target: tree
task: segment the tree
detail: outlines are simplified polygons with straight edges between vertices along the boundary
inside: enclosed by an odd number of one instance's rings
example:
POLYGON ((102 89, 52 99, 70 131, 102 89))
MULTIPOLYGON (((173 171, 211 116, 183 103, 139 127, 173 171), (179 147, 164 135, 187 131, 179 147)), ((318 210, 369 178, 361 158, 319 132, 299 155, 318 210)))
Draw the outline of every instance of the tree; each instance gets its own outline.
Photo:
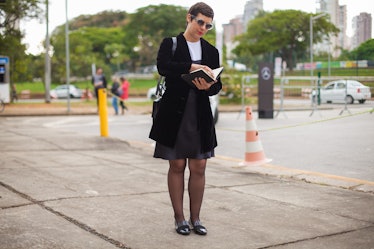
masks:
MULTIPOLYGON (((279 56, 286 61, 291 71, 294 66, 294 58, 303 58, 309 46, 310 32, 310 27, 309 22, 311 14, 296 10, 276 10, 270 13, 264 12, 259 15, 249 23, 246 33, 237 38, 239 44, 232 52, 240 57, 248 55, 256 56, 261 55, 272 59, 273 56, 279 56)), ((313 43, 321 42, 326 36, 335 35, 340 31, 335 25, 328 21, 328 17, 324 16, 315 20, 314 21, 313 43)))
POLYGON ((10 57, 10 72, 11 84, 12 84, 21 80, 30 80, 32 76, 29 72, 30 57, 25 54, 26 46, 20 42, 24 35, 18 28, 18 22, 22 19, 27 19, 40 17, 42 12, 38 5, 41 4, 42 0, 6 0, 0 4, 0 54, 10 57))
POLYGON ((185 16, 186 18, 187 9, 180 6, 161 4, 159 6, 151 5, 138 9, 136 13, 131 14, 129 23, 123 29, 125 34, 124 41, 128 42, 129 45, 126 49, 126 54, 129 55, 133 62, 133 69, 140 66, 155 64, 157 52, 159 47, 159 45, 164 37, 170 37, 178 34, 183 31, 186 24, 185 16))
MULTIPOLYGON (((102 67, 107 74, 112 74, 112 69, 111 64, 118 65, 118 63, 123 63, 125 57, 122 53, 116 59, 122 58, 122 61, 112 61, 114 53, 110 51, 113 44, 125 46, 121 43, 124 35, 119 24, 125 22, 121 18, 128 15, 122 12, 109 12, 105 11, 95 15, 89 16, 80 16, 69 22, 69 27, 70 68, 72 76, 85 77, 91 75, 91 66, 93 63, 102 67), (73 27, 71 31, 70 27, 73 27)), ((53 80, 60 82, 66 81, 65 56, 66 56, 65 47, 65 25, 61 25, 54 30, 51 37, 51 44, 53 47, 54 53, 52 57, 52 62, 53 80)))
POLYGON ((0 35, 14 34, 19 35, 19 31, 17 23, 22 19, 34 18, 39 17, 42 12, 38 5, 41 4, 42 0, 6 0, 0 4, 0 35))
MULTIPOLYGON (((126 54, 129 55, 134 64, 133 65, 133 70, 139 66, 146 66, 155 64, 157 54, 162 38, 175 36, 184 31, 186 24, 186 17, 188 9, 184 7, 172 5, 161 4, 159 5, 150 5, 139 9, 134 13, 130 15, 129 23, 123 29, 125 34, 124 41, 126 41, 128 45, 126 49, 126 54)), ((213 44, 215 43, 215 29, 210 30, 204 38, 213 44)))
POLYGON ((351 52, 349 58, 353 60, 367 60, 374 61, 374 39, 369 39, 363 43, 358 47, 351 52))
MULTIPOLYGON (((124 12, 111 12, 107 11, 101 12, 95 15, 83 15, 76 18, 69 22, 70 57, 71 75, 81 77, 85 77, 91 74, 91 64, 94 63, 103 68, 108 76, 115 71, 125 69, 131 71, 135 71, 142 66, 154 65, 156 61, 156 57, 159 45, 164 37, 176 36, 185 30, 187 9, 183 7, 163 4, 158 6, 152 5, 138 9, 138 11, 132 14, 128 14, 124 12)), ((65 81, 65 25, 61 25, 53 31, 50 39, 53 47, 54 53, 52 57, 52 64, 53 80, 60 82, 65 81)), ((215 38, 215 33, 212 29, 204 38, 214 44, 215 38)))

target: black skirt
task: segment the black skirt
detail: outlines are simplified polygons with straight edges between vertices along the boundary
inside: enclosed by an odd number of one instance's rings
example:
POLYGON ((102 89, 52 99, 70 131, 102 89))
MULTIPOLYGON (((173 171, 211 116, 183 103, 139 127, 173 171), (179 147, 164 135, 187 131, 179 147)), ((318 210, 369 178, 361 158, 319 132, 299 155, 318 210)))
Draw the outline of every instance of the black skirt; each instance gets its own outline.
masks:
POLYGON ((188 97, 185 109, 180 128, 179 129, 175 146, 173 148, 165 146, 157 142, 155 147, 154 156, 156 158, 160 158, 168 160, 184 159, 188 158, 195 159, 206 159, 214 157, 214 150, 203 153, 201 153, 201 142, 200 133, 197 116, 197 96, 194 90, 191 89, 188 97))

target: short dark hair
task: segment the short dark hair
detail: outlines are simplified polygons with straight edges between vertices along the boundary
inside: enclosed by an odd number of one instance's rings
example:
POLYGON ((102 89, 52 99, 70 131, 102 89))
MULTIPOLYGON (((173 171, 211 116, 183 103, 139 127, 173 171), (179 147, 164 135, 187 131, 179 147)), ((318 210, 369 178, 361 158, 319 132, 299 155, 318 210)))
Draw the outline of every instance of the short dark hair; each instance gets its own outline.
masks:
POLYGON ((214 12, 213 10, 210 6, 203 2, 198 2, 189 8, 188 14, 192 14, 190 15, 196 16, 200 13, 203 15, 213 19, 214 17, 214 12))

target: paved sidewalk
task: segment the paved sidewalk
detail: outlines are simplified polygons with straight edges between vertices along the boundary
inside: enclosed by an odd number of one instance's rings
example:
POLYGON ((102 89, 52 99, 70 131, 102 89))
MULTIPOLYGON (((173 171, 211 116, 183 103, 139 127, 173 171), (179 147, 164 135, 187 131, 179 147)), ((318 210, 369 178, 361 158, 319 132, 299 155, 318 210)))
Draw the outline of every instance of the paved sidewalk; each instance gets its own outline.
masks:
MULTIPOLYGON (((374 194, 331 186, 308 183, 304 181, 285 177, 267 175, 254 167, 237 167, 237 163, 217 158, 208 161, 205 198, 201 213, 202 220, 208 229, 208 235, 204 237, 193 234, 186 237, 176 234, 173 225, 173 216, 166 184, 167 164, 164 160, 153 159, 151 150, 132 146, 125 141, 95 136, 85 136, 40 126, 33 123, 31 119, 22 119, 15 117, 0 117, 0 249, 60 248, 89 249, 123 248, 144 249, 196 248, 223 249, 279 248, 286 249, 296 248, 363 249, 374 248, 374 194)), ((184 207, 188 207, 188 196, 186 192, 184 207)))

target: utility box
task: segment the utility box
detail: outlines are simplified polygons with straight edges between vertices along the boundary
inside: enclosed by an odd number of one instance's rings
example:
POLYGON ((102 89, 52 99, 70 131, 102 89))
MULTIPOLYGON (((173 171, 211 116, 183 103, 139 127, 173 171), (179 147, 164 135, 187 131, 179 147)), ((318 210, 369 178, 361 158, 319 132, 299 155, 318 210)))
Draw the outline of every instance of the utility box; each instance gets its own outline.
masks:
POLYGON ((260 63, 259 67, 258 78, 258 117, 261 118, 273 118, 274 109, 273 106, 274 92, 273 88, 274 88, 273 65, 272 63, 260 63))
POLYGON ((9 67, 9 57, 0 55, 0 98, 6 103, 10 103, 10 86, 9 67))

